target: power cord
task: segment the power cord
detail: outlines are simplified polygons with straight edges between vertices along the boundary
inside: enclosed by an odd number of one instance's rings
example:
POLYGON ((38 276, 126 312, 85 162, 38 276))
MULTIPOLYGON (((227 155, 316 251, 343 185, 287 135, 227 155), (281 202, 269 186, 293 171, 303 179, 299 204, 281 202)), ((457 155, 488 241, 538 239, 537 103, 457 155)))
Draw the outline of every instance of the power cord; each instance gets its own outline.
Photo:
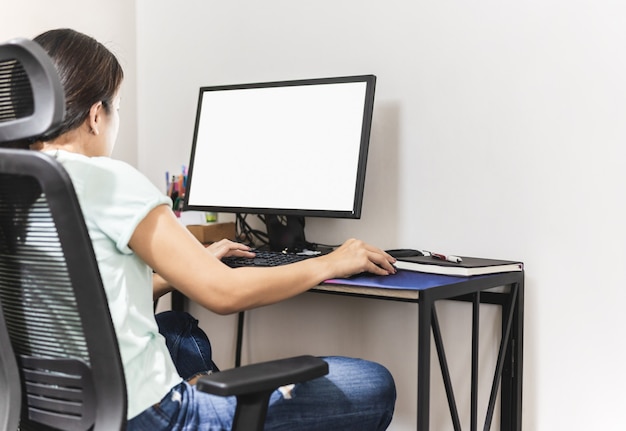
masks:
MULTIPOLYGON (((236 213, 236 236, 237 240, 247 245, 258 248, 269 245, 269 238, 266 232, 252 227, 247 220, 248 214, 236 213)), ((258 218, 265 223, 265 221, 263 217, 259 215, 258 218)))

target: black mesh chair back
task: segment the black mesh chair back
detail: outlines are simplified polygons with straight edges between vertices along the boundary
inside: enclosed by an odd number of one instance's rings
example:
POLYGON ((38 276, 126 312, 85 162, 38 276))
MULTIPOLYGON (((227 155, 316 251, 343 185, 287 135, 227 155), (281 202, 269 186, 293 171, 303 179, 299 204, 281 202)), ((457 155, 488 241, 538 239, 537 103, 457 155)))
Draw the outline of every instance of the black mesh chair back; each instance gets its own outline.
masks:
POLYGON ((21 430, 57 429, 66 430, 118 430, 123 428, 126 415, 126 388, 117 342, 93 249, 71 181, 64 169, 50 155, 26 150, 0 149, 0 297, 4 319, 0 324, 6 328, 21 376, 23 398, 21 430))
MULTIPOLYGON (((0 153, 0 322, 0 376, 2 387, 0 407, 0 427, 7 430, 85 430, 118 430, 124 427, 126 415, 126 389, 119 351, 93 249, 72 184, 65 170, 50 156, 30 150, 1 148, 0 153)), ((25 146, 23 140, 55 130, 63 119, 65 105, 62 87, 52 61, 38 44, 25 39, 15 39, 0 45, 0 146, 25 146)))

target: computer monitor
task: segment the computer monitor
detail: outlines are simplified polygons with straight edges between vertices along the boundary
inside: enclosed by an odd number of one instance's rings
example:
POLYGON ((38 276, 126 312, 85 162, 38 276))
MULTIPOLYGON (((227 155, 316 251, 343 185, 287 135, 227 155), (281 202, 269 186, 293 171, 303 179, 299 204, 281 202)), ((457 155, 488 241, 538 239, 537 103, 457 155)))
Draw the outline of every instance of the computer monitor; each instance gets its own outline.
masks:
POLYGON ((184 210, 192 210, 246 214, 262 214, 267 226, 271 249, 286 249, 301 248, 304 240, 304 217, 359 218, 361 214, 376 78, 373 74, 315 79, 214 86, 200 88, 184 205, 184 210))

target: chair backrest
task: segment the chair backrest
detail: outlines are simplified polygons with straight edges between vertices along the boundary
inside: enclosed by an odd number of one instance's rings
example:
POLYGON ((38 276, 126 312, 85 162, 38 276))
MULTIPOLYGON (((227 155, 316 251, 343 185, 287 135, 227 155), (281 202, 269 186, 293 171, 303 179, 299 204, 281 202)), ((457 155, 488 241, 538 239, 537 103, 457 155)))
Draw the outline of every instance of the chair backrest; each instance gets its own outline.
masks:
MULTIPOLYGON (((126 387, 119 350, 93 248, 71 180, 61 165, 51 156, 30 150, 0 148, 0 344, 0 385, 0 427, 13 431, 19 426, 22 431, 51 429, 108 431, 125 429, 127 409, 126 387)), ((63 91, 51 60, 36 43, 23 39, 16 39, 0 46, 0 146, 54 130, 63 118, 64 106, 63 91)))
MULTIPOLYGON (((64 430, 117 430, 125 427, 126 409, 126 386, 118 346, 94 252, 70 178, 60 164, 52 156, 28 150, 0 149, 0 298, 4 319, 0 324, 8 334, 20 372, 23 403, 21 430, 36 429, 39 422, 64 430)), ((5 349, 1 349, 0 356, 6 355, 5 349)))

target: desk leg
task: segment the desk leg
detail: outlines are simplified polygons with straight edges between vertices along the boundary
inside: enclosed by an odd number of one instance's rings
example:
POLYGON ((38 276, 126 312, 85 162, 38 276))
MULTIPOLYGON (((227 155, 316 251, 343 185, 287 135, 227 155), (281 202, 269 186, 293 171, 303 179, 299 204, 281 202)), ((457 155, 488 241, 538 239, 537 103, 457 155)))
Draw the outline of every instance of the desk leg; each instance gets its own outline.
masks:
POLYGON ((472 348, 471 371, 471 431, 478 431, 478 399, 479 361, 479 336, 480 306, 480 292, 473 293, 472 314, 472 348))
MULTIPOLYGON (((507 329, 507 325, 506 316, 511 315, 511 330, 510 341, 505 353, 504 366, 502 370, 501 392, 502 396, 501 401, 501 412, 500 425, 501 429, 515 429, 512 425, 512 417, 513 383, 513 354, 515 339, 515 310, 514 312, 515 304, 510 300, 502 304, 502 333, 504 334, 507 329)), ((511 293, 515 287, 511 286, 511 293)), ((508 295, 512 298, 512 293, 508 295)))
POLYGON ((520 311, 520 283, 512 284, 509 296, 509 301, 505 301, 502 305, 502 337, 486 417, 484 430, 490 430, 499 385, 501 385, 501 430, 521 431, 521 393, 521 375, 519 380, 515 374, 516 362, 518 358, 517 352, 521 352, 516 345, 522 328, 518 327, 520 311))
POLYGON ((514 333, 517 338, 515 342, 515 347, 516 351, 514 353, 516 360, 514 365, 515 371, 515 382, 514 386, 515 401, 514 405, 515 405, 514 423, 517 431, 522 431, 522 409, 523 365, 523 347, 524 311, 524 282, 522 281, 519 285, 517 308, 517 313, 515 321, 515 326, 514 333))
POLYGON ((501 429, 521 431, 522 427, 522 386, 523 354, 523 326, 524 292, 523 281, 511 286, 510 302, 503 305, 503 334, 507 329, 505 323, 509 326, 510 335, 505 357, 504 366, 502 371, 501 429), (504 315, 511 315, 509 322, 504 321, 504 315))
POLYGON ((430 398, 430 371, 431 341, 431 320, 434 303, 427 290, 420 292, 418 311, 418 366, 417 375, 418 379, 417 396, 417 431, 429 431, 430 398))
POLYGON ((171 309, 174 311, 185 311, 185 296, 181 293, 175 290, 171 292, 171 309))
POLYGON ((236 343, 235 366, 237 368, 241 366, 243 336, 245 313, 246 312, 242 311, 238 313, 237 337, 236 343))

